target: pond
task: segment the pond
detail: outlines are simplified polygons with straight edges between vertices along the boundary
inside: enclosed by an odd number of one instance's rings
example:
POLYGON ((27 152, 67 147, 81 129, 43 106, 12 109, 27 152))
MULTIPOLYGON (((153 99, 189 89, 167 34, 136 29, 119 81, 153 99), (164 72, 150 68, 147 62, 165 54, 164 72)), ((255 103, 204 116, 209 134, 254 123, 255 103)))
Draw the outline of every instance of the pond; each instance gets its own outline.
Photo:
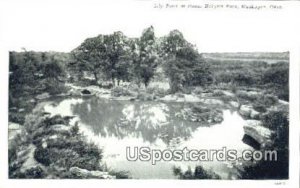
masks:
POLYGON ((137 161, 133 162, 126 159, 126 147, 149 147, 152 149, 181 149, 185 148, 192 149, 221 149, 226 146, 229 149, 234 149, 240 152, 251 147, 243 143, 242 139, 244 135, 243 125, 244 121, 236 112, 225 109, 223 111, 223 121, 215 125, 201 125, 201 123, 188 121, 178 117, 177 114, 188 104, 183 102, 167 102, 149 101, 145 102, 137 101, 123 101, 103 99, 92 97, 87 99, 81 98, 70 98, 58 101, 52 101, 44 106, 45 111, 49 112, 53 115, 74 115, 79 122, 80 130, 86 135, 89 140, 94 142, 103 149, 103 160, 107 166, 111 169, 119 171, 129 171, 132 178, 143 179, 163 179, 176 178, 173 173, 173 166, 180 167, 185 171, 190 167, 193 169, 196 165, 200 165, 206 169, 211 170, 219 175, 224 179, 233 179, 237 177, 238 173, 237 166, 242 165, 237 162, 215 161, 202 162, 198 161, 159 161, 153 166, 150 161, 137 161))

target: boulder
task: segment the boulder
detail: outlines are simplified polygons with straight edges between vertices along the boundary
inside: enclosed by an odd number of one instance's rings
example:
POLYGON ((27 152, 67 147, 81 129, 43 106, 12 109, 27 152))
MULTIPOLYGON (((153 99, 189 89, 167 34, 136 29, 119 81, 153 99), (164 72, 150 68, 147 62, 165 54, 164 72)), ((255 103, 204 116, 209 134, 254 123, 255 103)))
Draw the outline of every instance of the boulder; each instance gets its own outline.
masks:
POLYGON ((69 131, 70 129, 71 128, 63 124, 58 124, 56 125, 52 125, 49 129, 53 130, 54 131, 69 131))
POLYGON ((71 167, 70 169, 70 173, 78 178, 87 178, 104 179, 114 179, 117 177, 109 175, 109 173, 108 172, 98 171, 91 171, 77 167, 71 167))
POLYGON ((170 94, 168 95, 167 95, 159 99, 159 100, 164 101, 175 101, 179 98, 177 96, 170 94))
POLYGON ((241 115, 246 118, 253 119, 259 119, 260 117, 260 113, 255 110, 254 110, 252 106, 244 105, 242 105, 239 110, 240 115, 241 115))
POLYGON ((261 145, 261 147, 269 146, 272 145, 272 138, 271 138, 273 133, 271 130, 263 126, 262 125, 261 121, 255 120, 246 120, 246 123, 243 128, 244 128, 244 130, 245 134, 251 137, 261 145))
POLYGON ((229 103, 232 107, 237 108, 239 107, 239 103, 235 101, 230 101, 229 103))
POLYGON ((46 92, 44 93, 43 93, 39 95, 36 96, 37 101, 38 100, 41 100, 46 99, 50 97, 50 94, 46 92))
POLYGON ((8 125, 8 129, 11 130, 20 130, 21 127, 20 124, 15 123, 11 122, 9 122, 8 125))
POLYGON ((85 89, 81 91, 81 94, 86 95, 91 95, 91 92, 89 90, 85 89))
POLYGON ((202 102, 208 105, 223 105, 224 103, 224 102, 218 99, 211 99, 213 98, 209 99, 210 98, 206 99, 200 99, 200 102, 202 102))

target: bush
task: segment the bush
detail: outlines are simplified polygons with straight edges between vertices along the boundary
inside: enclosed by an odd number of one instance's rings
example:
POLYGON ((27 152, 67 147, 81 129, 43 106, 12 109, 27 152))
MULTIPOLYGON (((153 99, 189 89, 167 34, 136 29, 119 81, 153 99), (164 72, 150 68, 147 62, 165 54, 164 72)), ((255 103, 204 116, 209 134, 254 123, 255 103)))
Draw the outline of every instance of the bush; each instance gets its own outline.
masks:
POLYGON ((196 166, 194 172, 192 171, 190 167, 189 167, 187 171, 183 172, 182 171, 180 167, 173 167, 173 174, 181 179, 221 179, 221 177, 217 174, 210 170, 206 170, 201 166, 196 166))
POLYGON ((253 109, 259 112, 264 113, 268 110, 266 108, 265 105, 261 104, 254 104, 253 107, 253 109))
POLYGON ((288 113, 283 111, 270 111, 270 112, 262 117, 262 121, 263 125, 264 126, 271 129, 272 130, 277 130, 277 129, 285 127, 289 125, 288 120, 288 113))
POLYGON ((202 94, 204 90, 203 89, 202 87, 198 86, 199 87, 195 87, 195 89, 191 92, 193 93, 197 95, 198 95, 202 94))
POLYGON ((46 175, 43 169, 39 166, 35 167, 33 167, 29 169, 28 168, 25 172, 25 176, 26 178, 30 178, 37 179, 44 178, 46 175))
POLYGON ((149 87, 146 89, 146 93, 151 94, 152 94, 159 97, 163 97, 168 94, 167 91, 167 90, 157 87, 149 87))
POLYGON ((115 176, 116 176, 116 179, 126 179, 130 178, 130 176, 129 172, 125 171, 110 171, 110 175, 115 176))
POLYGON ((260 96, 258 95, 254 95, 246 93, 248 92, 242 91, 238 91, 236 94, 237 97, 244 100, 251 102, 253 102, 257 100, 260 96))
POLYGON ((263 104, 267 106, 271 106, 276 104, 277 102, 278 104, 278 99, 277 97, 273 95, 267 94, 268 95, 263 95, 260 99, 259 97, 259 101, 263 104))
POLYGON ((25 120, 25 114, 16 112, 9 112, 9 121, 12 122, 16 123, 23 124, 25 120))
POLYGON ((257 80, 255 80, 255 75, 250 74, 252 73, 243 72, 245 71, 241 71, 236 73, 233 75, 233 80, 237 85, 244 86, 249 86, 255 84, 253 83, 257 83, 257 80))
POLYGON ((35 149, 34 153, 34 157, 36 161, 46 166, 48 166, 52 163, 50 154, 49 149, 45 148, 41 147, 43 146, 39 146, 35 149))
POLYGON ((213 91, 213 92, 212 96, 215 97, 220 97, 225 95, 222 91, 218 90, 217 90, 213 91))
POLYGON ((125 88, 121 87, 116 87, 111 90, 111 95, 115 97, 126 96, 132 96, 131 92, 125 88))
POLYGON ((244 168, 244 172, 241 173, 241 178, 246 179, 288 179, 289 175, 289 128, 288 113, 285 111, 272 111, 262 117, 263 126, 264 126, 274 131, 272 138, 273 144, 269 150, 277 151, 277 160, 270 161, 268 160, 263 160, 252 166, 246 167, 244 168))

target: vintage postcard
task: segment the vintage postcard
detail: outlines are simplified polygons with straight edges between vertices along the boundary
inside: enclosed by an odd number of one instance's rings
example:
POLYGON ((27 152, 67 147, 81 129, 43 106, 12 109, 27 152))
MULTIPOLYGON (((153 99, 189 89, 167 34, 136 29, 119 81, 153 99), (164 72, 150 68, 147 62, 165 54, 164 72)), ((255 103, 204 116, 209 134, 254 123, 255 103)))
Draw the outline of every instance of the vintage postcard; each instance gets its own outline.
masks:
POLYGON ((0 9, 1 52, 3 77, 1 87, 4 102, 1 132, 1 150, 5 150, 1 157, 2 170, 0 187, 67 186, 80 187, 89 185, 93 187, 102 186, 179 186, 238 187, 248 185, 252 187, 296 187, 299 183, 299 72, 300 52, 299 21, 294 18, 299 16, 300 4, 296 1, 218 1, 176 0, 154 1, 148 0, 104 1, 4 1, 0 9))

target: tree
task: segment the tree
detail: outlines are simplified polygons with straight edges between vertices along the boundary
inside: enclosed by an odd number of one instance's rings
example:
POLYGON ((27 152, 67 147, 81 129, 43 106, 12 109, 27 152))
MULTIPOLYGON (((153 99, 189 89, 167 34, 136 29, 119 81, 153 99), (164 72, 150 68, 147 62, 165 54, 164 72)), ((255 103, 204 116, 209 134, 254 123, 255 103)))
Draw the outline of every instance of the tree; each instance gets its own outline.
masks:
POLYGON ((184 89, 184 87, 198 85, 203 85, 208 83, 212 81, 211 73, 208 65, 192 44, 186 41, 183 36, 179 31, 175 30, 171 31, 169 35, 163 38, 161 45, 161 55, 165 60, 165 72, 169 79, 171 90, 173 93, 184 89))
POLYGON ((107 63, 104 69, 104 71, 107 77, 111 79, 111 80, 114 86, 115 84, 115 79, 117 79, 119 85, 120 80, 127 80, 128 78, 129 72, 128 74, 129 59, 128 59, 130 55, 129 40, 122 32, 118 31, 119 32, 114 32, 113 34, 104 36, 104 42, 106 51, 105 56, 106 61, 107 63))
POLYGON ((84 41, 81 45, 72 51, 73 56, 79 63, 76 65, 80 72, 84 70, 89 72, 93 74, 95 82, 96 83, 98 83, 99 78, 98 74, 105 68, 107 61, 106 45, 104 41, 105 37, 104 35, 100 35, 98 36, 93 38, 89 38, 84 41))
POLYGON ((59 78, 64 76, 65 74, 63 66, 56 60, 54 56, 52 56, 47 60, 45 61, 43 65, 44 71, 44 78, 53 80, 58 81, 59 81, 59 78))
POLYGON ((132 48, 133 70, 134 74, 137 78, 138 86, 142 82, 146 88, 149 84, 154 75, 158 62, 158 58, 156 40, 154 30, 155 29, 151 26, 143 31, 142 36, 138 39, 134 40, 132 48))

